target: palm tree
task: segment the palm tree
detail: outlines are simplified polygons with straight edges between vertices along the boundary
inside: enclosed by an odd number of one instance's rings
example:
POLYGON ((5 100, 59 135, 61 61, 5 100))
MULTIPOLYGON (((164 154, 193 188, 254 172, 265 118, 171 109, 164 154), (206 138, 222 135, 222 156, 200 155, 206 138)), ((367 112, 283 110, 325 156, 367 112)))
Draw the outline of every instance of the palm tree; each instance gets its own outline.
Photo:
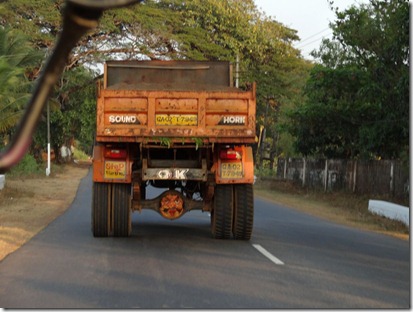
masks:
POLYGON ((13 30, 0 27, 0 140, 4 141, 15 126, 22 114, 25 105, 29 100, 33 82, 29 77, 29 73, 33 73, 38 68, 43 57, 43 53, 35 49, 31 46, 29 41, 23 34, 13 30))

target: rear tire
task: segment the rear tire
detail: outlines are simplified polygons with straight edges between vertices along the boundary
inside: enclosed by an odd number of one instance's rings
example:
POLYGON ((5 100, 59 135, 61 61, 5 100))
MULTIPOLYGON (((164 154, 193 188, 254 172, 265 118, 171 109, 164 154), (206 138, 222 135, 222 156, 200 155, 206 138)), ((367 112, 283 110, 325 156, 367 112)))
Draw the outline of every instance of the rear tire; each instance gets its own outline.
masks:
POLYGON ((114 222, 113 235, 117 237, 126 237, 130 236, 131 232, 131 184, 121 184, 117 183, 112 185, 112 205, 114 214, 114 222))
POLYGON ((93 182, 92 208, 92 232, 95 237, 106 237, 110 235, 111 213, 111 185, 107 183, 103 183, 93 182))
POLYGON ((238 184, 234 186, 234 215, 233 234, 235 239, 240 240, 250 240, 252 232, 253 227, 254 205, 253 187, 252 184, 238 184))
POLYGON ((227 239, 231 238, 233 213, 233 185, 228 184, 228 185, 221 184, 216 186, 215 191, 213 205, 213 209, 211 213, 211 224, 212 236, 217 239, 227 239))

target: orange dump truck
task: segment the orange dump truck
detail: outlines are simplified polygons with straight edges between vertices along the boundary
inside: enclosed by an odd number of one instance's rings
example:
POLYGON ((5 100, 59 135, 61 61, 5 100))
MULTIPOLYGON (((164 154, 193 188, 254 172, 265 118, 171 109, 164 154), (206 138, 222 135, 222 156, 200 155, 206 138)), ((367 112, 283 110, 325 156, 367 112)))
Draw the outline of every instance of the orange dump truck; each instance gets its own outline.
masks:
POLYGON ((96 143, 94 147, 93 160, 92 232, 94 236, 130 236, 132 227, 131 220, 132 212, 151 208, 167 219, 175 220, 191 210, 201 210, 211 214, 211 230, 213 238, 249 240, 252 234, 254 209, 253 200, 254 167, 251 144, 255 143, 256 90, 253 83, 247 91, 233 87, 232 66, 227 62, 189 61, 109 61, 105 64, 103 84, 98 90, 96 143), (148 198, 146 190, 149 186, 165 189, 157 198, 148 198))

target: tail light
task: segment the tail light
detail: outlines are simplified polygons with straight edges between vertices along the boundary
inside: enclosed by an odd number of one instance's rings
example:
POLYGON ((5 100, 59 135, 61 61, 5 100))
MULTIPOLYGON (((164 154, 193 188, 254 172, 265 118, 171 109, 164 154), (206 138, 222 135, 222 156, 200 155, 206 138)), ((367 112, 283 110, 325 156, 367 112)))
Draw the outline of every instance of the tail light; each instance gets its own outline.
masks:
POLYGON ((120 159, 126 159, 127 157, 127 153, 126 149, 106 148, 108 149, 105 149, 105 158, 120 159))
POLYGON ((239 151, 234 150, 230 149, 224 149, 220 151, 219 156, 221 160, 238 160, 242 159, 242 153, 239 151))

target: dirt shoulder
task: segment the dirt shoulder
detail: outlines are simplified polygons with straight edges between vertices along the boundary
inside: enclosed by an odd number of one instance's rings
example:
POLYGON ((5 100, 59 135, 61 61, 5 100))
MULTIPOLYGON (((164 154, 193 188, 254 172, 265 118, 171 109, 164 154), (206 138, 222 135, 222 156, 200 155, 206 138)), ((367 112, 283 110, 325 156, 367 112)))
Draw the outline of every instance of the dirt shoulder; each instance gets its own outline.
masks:
POLYGON ((28 241, 68 208, 75 198, 78 187, 81 180, 88 172, 89 166, 66 165, 62 168, 59 168, 57 173, 53 173, 48 177, 24 178, 11 178, 6 175, 5 189, 0 190, 0 261, 20 247, 28 241))

